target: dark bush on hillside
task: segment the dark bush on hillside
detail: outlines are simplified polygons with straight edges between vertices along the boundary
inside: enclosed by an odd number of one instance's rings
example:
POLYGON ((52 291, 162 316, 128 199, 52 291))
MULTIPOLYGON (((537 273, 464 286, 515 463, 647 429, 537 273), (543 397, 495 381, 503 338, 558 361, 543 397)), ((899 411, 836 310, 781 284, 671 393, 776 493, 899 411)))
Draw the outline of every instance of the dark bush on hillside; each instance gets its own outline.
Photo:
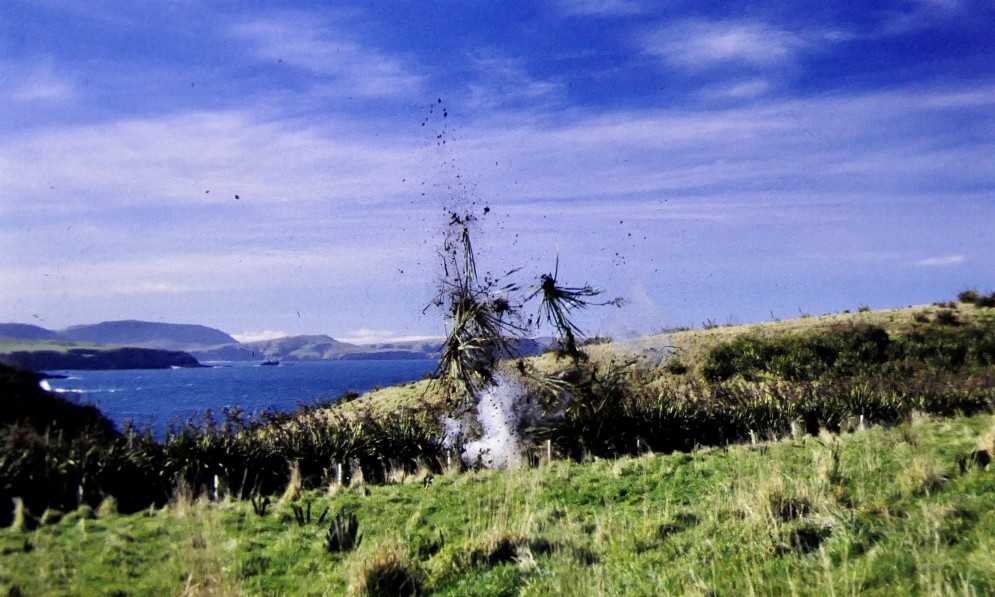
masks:
POLYGON ((827 376, 853 376, 886 361, 891 340, 886 331, 877 326, 861 325, 808 336, 785 336, 770 338, 742 336, 731 342, 718 346, 709 353, 702 368, 702 374, 706 381, 723 381, 738 376, 749 382, 772 378, 794 381, 811 381, 827 376))
POLYGON ((648 383, 651 373, 634 370, 627 372, 625 383, 607 384, 603 374, 591 376, 574 386, 574 402, 562 418, 534 435, 539 439, 550 439, 559 453, 578 460, 587 456, 610 457, 638 453, 647 449, 662 452, 685 451, 700 445, 718 445, 787 435, 796 424, 810 434, 824 428, 837 432, 859 416, 874 424, 892 424, 916 411, 945 416, 990 411, 995 403, 995 372, 987 368, 970 374, 925 372, 906 378, 881 377, 843 378, 814 381, 724 382, 679 381, 655 387, 648 383))
POLYGON ((965 368, 987 367, 995 364, 995 327, 989 326, 981 327, 923 326, 903 336, 896 341, 889 355, 894 367, 900 372, 922 369, 943 370, 959 370, 965 368))
POLYGON ((11 498, 21 497, 29 511, 40 512, 50 506, 64 509, 77 506, 81 486, 87 474, 96 472, 90 466, 95 455, 120 437, 112 423, 94 406, 77 404, 41 389, 39 375, 30 371, 0 365, 0 525, 10 524, 11 498))
POLYGON ((980 297, 979 292, 975 289, 968 289, 963 291, 958 294, 958 300, 963 303, 973 304, 977 302, 980 297))
POLYGON ((940 321, 941 310, 936 324, 919 326, 905 335, 892 338, 881 328, 874 326, 859 326, 806 336, 789 336, 770 338, 744 336, 715 348, 708 355, 702 368, 702 376, 707 381, 716 382, 739 378, 748 381, 773 380, 808 381, 876 375, 908 376, 920 371, 970 369, 995 365, 995 326, 954 325, 948 320, 940 321))
POLYGON ((975 289, 967 289, 958 294, 958 300, 963 303, 972 304, 978 307, 988 308, 995 307, 995 291, 987 295, 987 296, 980 293, 975 289))
POLYGON ((215 495, 229 491, 235 498, 246 498, 254 493, 273 494, 285 488, 289 475, 288 461, 273 451, 271 447, 259 439, 251 424, 237 416, 229 417, 225 424, 219 426, 208 412, 202 422, 188 421, 183 427, 173 426, 162 445, 163 457, 161 473, 175 485, 180 484, 188 488, 195 494, 215 495))
POLYGON ((936 322, 943 325, 952 326, 957 326, 961 323, 958 318, 956 311, 949 309, 943 309, 936 312, 936 322))
POLYGON ((979 297, 974 303, 976 307, 983 308, 995 308, 995 292, 983 297, 979 297))
POLYGON ((113 423, 102 414, 95 406, 73 403, 57 395, 44 391, 40 386, 41 377, 33 372, 0 364, 0 426, 21 425, 29 427, 43 433, 50 429, 57 429, 70 439, 83 435, 108 439, 116 435, 113 423))

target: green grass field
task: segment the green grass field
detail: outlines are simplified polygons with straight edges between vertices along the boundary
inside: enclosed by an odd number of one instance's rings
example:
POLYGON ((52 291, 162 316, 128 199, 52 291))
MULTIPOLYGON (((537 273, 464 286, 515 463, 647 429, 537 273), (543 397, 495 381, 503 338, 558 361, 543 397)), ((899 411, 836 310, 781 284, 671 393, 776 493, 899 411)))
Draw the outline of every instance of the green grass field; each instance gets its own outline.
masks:
MULTIPOLYGON (((145 435, 63 435, 33 419, 0 428, 0 494, 25 497, 8 528, 0 529, 0 591, 13 595, 765 595, 982 595, 995 593, 995 441, 995 310, 963 303, 879 312, 863 312, 669 334, 632 343, 591 345, 586 364, 546 354, 508 369, 529 372, 528 395, 561 409, 560 418, 528 438, 532 464, 501 472, 452 468, 435 439, 445 396, 427 381, 375 391, 347 403, 247 425, 230 421, 206 431, 188 429, 160 444, 145 435), (84 486, 89 504, 65 513, 37 505, 75 502, 76 488, 84 486), (239 481, 256 499, 240 501, 224 495, 224 485, 239 481), (349 463, 351 480, 339 485, 334 463, 349 463), (543 376, 572 374, 551 385, 543 376), (358 537, 348 531, 352 515, 358 523, 358 537)), ((20 376, 19 407, 29 412, 37 388, 20 376)))
POLYGON ((962 475, 958 460, 992 439, 993 417, 934 419, 917 416, 890 429, 874 428, 844 435, 803 436, 758 444, 580 463, 563 460, 513 471, 439 474, 426 487, 423 473, 395 477, 390 484, 306 492, 293 502, 274 502, 261 517, 248 502, 210 501, 179 493, 167 507, 124 516, 106 507, 94 514, 86 508, 32 530, 13 528, 0 530, 0 588, 17 587, 26 595, 338 595, 360 591, 365 575, 406 579, 423 594, 451 595, 920 594, 984 595, 995 591, 995 473, 970 467, 962 475), (324 509, 356 513, 363 539, 356 550, 333 554, 326 549, 327 524, 316 523, 324 509), (291 506, 311 505, 311 519, 299 523, 291 506))

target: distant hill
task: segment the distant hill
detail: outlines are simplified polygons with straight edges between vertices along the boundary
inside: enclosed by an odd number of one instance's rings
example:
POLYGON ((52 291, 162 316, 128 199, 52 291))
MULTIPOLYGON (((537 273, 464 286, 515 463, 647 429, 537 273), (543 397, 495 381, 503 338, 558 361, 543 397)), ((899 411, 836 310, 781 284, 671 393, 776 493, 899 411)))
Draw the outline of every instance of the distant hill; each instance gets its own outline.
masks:
POLYGON ((34 325, 18 323, 4 323, 0 325, 0 338, 9 338, 21 340, 57 340, 62 339, 61 335, 57 332, 34 325))
MULTIPOLYGON (((64 351, 70 348, 128 347, 187 352, 200 361, 302 361, 347 359, 352 360, 438 359, 444 340, 440 338, 359 345, 339 341, 327 335, 298 335, 254 342, 242 343, 223 331, 202 325, 166 323, 126 320, 74 326, 58 331, 48 330, 39 326, 19 323, 0 324, 0 338, 9 342, 0 341, 0 352, 64 351)), ((513 356, 530 356, 549 349, 551 339, 525 339, 516 342, 513 356)))
POLYGON ((76 342, 89 342, 98 344, 174 350, 190 350, 228 344, 238 344, 234 338, 222 331, 201 325, 164 323, 127 320, 105 322, 89 325, 78 325, 63 330, 58 334, 64 339, 76 342))
POLYGON ((8 353, 0 353, 0 364, 36 371, 82 370, 160 369, 201 367, 200 363, 192 356, 186 352, 147 348, 125 347, 100 349, 86 348, 71 348, 67 350, 48 350, 16 351, 8 353))
POLYGON ((198 359, 206 361, 237 360, 325 360, 339 358, 340 354, 360 348, 354 345, 338 341, 326 335, 302 335, 245 343, 226 344, 198 350, 191 351, 198 359))
POLYGON ((401 342, 378 345, 359 345, 342 342, 326 335, 301 335, 240 344, 219 346, 190 352, 201 361, 254 360, 306 361, 313 360, 362 359, 428 359, 437 357, 439 342, 401 342))

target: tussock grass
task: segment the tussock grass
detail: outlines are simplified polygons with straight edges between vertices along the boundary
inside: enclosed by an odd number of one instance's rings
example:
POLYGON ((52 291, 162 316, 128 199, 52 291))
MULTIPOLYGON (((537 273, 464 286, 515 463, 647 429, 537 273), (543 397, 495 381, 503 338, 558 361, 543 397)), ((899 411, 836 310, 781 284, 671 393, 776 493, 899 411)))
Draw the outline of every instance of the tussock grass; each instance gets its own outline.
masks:
POLYGON ((995 453, 993 326, 988 307, 964 304, 884 313, 854 313, 849 320, 815 317, 752 328, 719 328, 699 332, 707 349, 681 351, 682 370, 618 355, 610 343, 591 346, 589 362, 549 354, 508 369, 524 374, 534 412, 522 417, 534 464, 514 471, 464 471, 437 442, 444 399, 428 382, 387 389, 337 407, 250 420, 236 413, 174 428, 163 443, 134 430, 115 436, 73 436, 16 425, 2 431, 0 498, 11 505, 8 527, 0 530, 0 593, 15 585, 26 594, 99 595, 125 589, 140 594, 375 594, 379 591, 448 595, 839 594, 941 592, 980 594, 995 592, 995 478, 982 455, 995 453), (364 538, 347 549, 329 549, 328 526, 295 521, 302 504, 341 514, 364 538), (716 353, 729 368, 709 382, 701 371, 716 353), (68 515, 43 516, 44 526, 29 512, 68 511, 68 515))
POLYGON ((416 562, 411 560, 404 546, 393 544, 381 548, 372 556, 361 560, 353 570, 349 588, 349 595, 369 597, 407 597, 421 594, 422 590, 421 572, 416 562))
POLYGON ((415 483, 340 488, 332 497, 323 490, 305 490, 301 496, 317 511, 350 512, 356 515, 364 539, 354 550, 332 553, 326 549, 326 525, 298 525, 291 511, 294 501, 259 517, 245 501, 220 502, 181 492, 164 508, 87 520, 84 527, 75 515, 30 531, 0 529, 0 591, 16 583, 26 594, 102 595, 120 588, 146 594, 371 594, 410 585, 425 595, 557 595, 754 594, 849 594, 944 591, 984 594, 995 591, 995 567, 989 557, 995 543, 995 477, 989 472, 956 475, 957 456, 976 448, 992 427, 990 414, 968 418, 914 420, 915 444, 904 441, 901 427, 872 426, 862 433, 765 441, 755 444, 582 462, 560 460, 537 468, 438 475, 431 486, 415 483))

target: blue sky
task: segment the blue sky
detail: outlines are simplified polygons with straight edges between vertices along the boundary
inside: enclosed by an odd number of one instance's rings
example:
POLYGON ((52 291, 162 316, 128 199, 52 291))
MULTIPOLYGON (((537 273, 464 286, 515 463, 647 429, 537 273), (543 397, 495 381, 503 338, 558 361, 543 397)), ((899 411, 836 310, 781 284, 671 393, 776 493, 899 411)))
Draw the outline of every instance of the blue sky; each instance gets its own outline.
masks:
POLYGON ((623 336, 712 320, 749 322, 869 307, 886 308, 950 299, 966 287, 995 291, 995 7, 986 0, 916 0, 868 2, 655 2, 639 0, 267 2, 5 0, 0 11, 0 319, 54 327, 125 318, 208 324, 245 338, 284 333, 321 333, 356 340, 443 334, 441 314, 422 310, 432 297, 447 208, 491 208, 475 232, 481 267, 498 272, 520 266, 522 284, 552 269, 559 251, 562 282, 595 285, 627 300, 626 307, 594 310, 582 318, 589 332, 623 336))

